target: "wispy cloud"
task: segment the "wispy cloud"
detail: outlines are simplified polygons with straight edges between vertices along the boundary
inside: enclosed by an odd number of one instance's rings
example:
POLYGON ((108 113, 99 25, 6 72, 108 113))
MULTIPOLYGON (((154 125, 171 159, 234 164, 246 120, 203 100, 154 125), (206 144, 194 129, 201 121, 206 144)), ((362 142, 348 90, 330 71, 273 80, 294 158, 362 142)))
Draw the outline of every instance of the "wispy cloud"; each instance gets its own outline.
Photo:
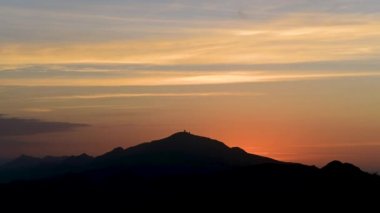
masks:
MULTIPOLYGON (((379 16, 371 15, 311 13, 302 13, 290 15, 264 22, 240 22, 217 25, 216 27, 206 27, 202 28, 189 26, 185 29, 179 28, 174 28, 176 33, 160 35, 153 33, 149 37, 115 38, 111 36, 109 40, 80 41, 42 42, 6 42, 1 44, 0 56, 0 64, 19 64, 74 63, 134 63, 163 64, 202 64, 217 63, 221 64, 240 63, 285 63, 321 61, 352 60, 356 59, 377 58, 380 53, 379 43, 380 29, 379 16)), ((156 30, 163 33, 166 29, 156 30)))
POLYGON ((346 148, 365 147, 380 147, 380 144, 377 142, 346 142, 344 143, 333 143, 325 144, 327 143, 315 144, 308 144, 296 145, 293 147, 311 148, 323 148, 327 149, 336 148, 346 148))
POLYGON ((245 72, 240 72, 188 73, 181 74, 177 73, 169 73, 165 75, 154 77, 150 75, 140 77, 122 78, 86 78, 82 79, 74 78, 55 78, 33 79, 15 78, 17 79, 0 79, 0 84, 3 86, 66 86, 89 87, 99 86, 101 87, 124 86, 160 86, 183 85, 198 85, 221 84, 252 83, 278 82, 291 81, 299 81, 325 79, 344 78, 373 77, 380 77, 380 72, 299 72, 282 72, 278 73, 256 72, 245 72))
POLYGON ((80 95, 60 96, 44 97, 38 99, 50 99, 48 100, 55 99, 98 99, 119 98, 128 98, 149 97, 202 97, 223 96, 253 96, 264 95, 260 93, 256 93, 228 92, 203 92, 201 93, 133 93, 111 94, 102 94, 84 95, 80 95))
POLYGON ((20 110, 26 112, 39 113, 43 113, 52 112, 53 110, 49 108, 23 108, 25 109, 20 110))
POLYGON ((10 117, 6 117, 0 114, 0 136, 8 136, 31 135, 45 133, 58 132, 74 130, 74 129, 89 126, 86 124, 81 124, 65 122, 60 122, 44 121, 36 119, 16 118, 10 117))
POLYGON ((321 79, 340 78, 357 77, 380 76, 380 72, 373 72, 351 73, 309 73, 311 74, 303 73, 295 74, 291 73, 283 74, 255 74, 243 72, 242 73, 230 74, 210 75, 196 76, 177 78, 172 82, 178 82, 178 84, 190 85, 195 84, 218 84, 241 83, 249 83, 272 82, 295 81, 321 79))

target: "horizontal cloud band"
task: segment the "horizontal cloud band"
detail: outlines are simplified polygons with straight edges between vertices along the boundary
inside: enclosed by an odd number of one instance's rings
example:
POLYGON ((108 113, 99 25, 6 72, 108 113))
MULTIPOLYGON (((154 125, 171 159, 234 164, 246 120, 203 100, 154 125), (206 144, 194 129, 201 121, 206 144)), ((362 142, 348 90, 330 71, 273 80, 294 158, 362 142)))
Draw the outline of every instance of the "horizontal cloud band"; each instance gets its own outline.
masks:
POLYGON ((89 126, 87 124, 83 124, 64 122, 56 122, 44 121, 35 119, 15 118, 10 118, 0 115, 0 136, 11 136, 30 135, 42 133, 60 132, 73 130, 77 128, 89 126))

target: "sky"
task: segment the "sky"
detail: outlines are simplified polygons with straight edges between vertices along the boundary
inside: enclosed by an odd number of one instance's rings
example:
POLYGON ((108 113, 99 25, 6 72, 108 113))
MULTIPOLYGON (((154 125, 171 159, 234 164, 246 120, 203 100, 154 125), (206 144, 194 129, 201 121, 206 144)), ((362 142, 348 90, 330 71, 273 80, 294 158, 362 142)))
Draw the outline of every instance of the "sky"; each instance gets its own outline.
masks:
POLYGON ((263 155, 286 161, 293 161, 320 166, 336 159, 354 163, 368 171, 380 171, 380 2, 376 0, 206 0, 65 0, 0 0, 0 158, 11 158, 24 154, 39 156, 50 155, 101 154, 118 146, 127 147, 160 138, 185 129, 193 133, 217 139, 231 146, 239 146, 249 152, 263 155))

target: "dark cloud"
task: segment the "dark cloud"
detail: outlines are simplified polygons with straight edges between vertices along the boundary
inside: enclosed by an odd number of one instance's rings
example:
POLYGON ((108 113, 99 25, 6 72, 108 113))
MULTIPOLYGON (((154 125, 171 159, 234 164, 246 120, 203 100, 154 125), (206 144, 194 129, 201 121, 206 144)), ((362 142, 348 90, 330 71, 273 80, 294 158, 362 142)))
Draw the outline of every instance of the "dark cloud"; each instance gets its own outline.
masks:
POLYGON ((87 124, 83 124, 63 122, 56 122, 44 121, 36 119, 15 118, 7 117, 3 116, 5 115, 0 115, 0 136, 9 136, 30 135, 44 133, 58 132, 74 130, 74 129, 88 126, 87 124))

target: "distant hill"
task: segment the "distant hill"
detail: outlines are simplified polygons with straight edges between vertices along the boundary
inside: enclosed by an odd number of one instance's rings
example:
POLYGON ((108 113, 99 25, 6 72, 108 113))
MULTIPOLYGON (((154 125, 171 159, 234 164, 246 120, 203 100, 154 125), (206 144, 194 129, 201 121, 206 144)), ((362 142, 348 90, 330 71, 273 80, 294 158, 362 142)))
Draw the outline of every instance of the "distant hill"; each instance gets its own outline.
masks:
MULTIPOLYGON (((279 204, 286 201, 286 205, 299 207, 306 204, 313 206, 347 206, 357 204, 370 206, 378 201, 379 196, 375 193, 380 190, 380 176, 366 173, 352 164, 333 161, 322 168, 294 163, 283 162, 257 155, 250 154, 239 148, 231 148, 216 140, 191 134, 187 132, 180 132, 163 139, 141 144, 127 149, 117 148, 96 158, 83 154, 79 156, 38 158, 22 156, 0 167, 0 178, 4 184, 0 184, 0 200, 13 202, 30 203, 22 208, 43 202, 70 209, 81 207, 87 210, 97 211, 101 208, 108 212, 123 212, 136 208, 141 210, 147 207, 157 208, 157 205, 167 204, 170 208, 180 204, 182 209, 197 205, 223 210, 223 205, 233 203, 237 206, 248 204, 255 206, 266 204, 266 208, 284 206, 279 204)), ((42 207, 38 204, 37 209, 42 207)))
POLYGON ((11 181, 24 180, 29 180, 45 178, 54 176, 61 175, 72 172, 79 172, 84 170, 94 158, 85 154, 77 156, 70 156, 56 157, 48 156, 43 158, 39 158, 23 155, 0 166, 0 183, 3 182, 3 183, 11 181))
POLYGON ((5 158, 0 158, 0 166, 1 166, 5 164, 10 161, 12 160, 5 158))

